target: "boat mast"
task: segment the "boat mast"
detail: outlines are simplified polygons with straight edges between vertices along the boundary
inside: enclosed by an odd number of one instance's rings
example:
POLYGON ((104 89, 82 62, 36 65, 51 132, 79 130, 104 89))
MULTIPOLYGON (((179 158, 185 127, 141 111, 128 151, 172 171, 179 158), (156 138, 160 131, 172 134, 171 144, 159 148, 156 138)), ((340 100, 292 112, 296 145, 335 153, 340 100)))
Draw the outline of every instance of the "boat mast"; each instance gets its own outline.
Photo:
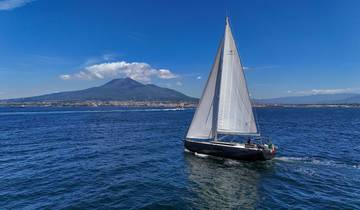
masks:
MULTIPOLYGON (((217 78, 216 77, 215 93, 213 99, 213 115, 212 126, 213 140, 216 141, 217 141, 218 137, 217 139, 218 131, 217 133, 218 123, 218 115, 219 109, 220 91, 220 87, 222 71, 223 62, 224 46, 225 40, 223 40, 222 45, 219 63, 217 78)), ((229 23, 229 19, 230 18, 226 17, 226 25, 230 24, 229 23)), ((223 39, 225 39, 226 35, 225 33, 223 39)), ((225 32, 226 34, 226 29, 225 32)))
MULTIPOLYGON (((218 120, 219 102, 220 85, 221 77, 221 71, 222 67, 220 65, 218 71, 219 71, 218 75, 216 79, 215 94, 213 100, 213 114, 212 129, 214 141, 217 141, 217 137, 218 131, 217 133, 218 124, 218 120)), ((220 63, 222 63, 222 54, 220 58, 220 63)))

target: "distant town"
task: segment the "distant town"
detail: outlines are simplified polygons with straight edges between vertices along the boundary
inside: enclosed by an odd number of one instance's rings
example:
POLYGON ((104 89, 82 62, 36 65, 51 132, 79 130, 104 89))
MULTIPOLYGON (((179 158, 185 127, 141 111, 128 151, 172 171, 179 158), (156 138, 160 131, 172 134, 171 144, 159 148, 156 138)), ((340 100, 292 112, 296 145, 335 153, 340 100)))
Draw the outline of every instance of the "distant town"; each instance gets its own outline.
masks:
MULTIPOLYGON (((0 107, 98 107, 107 106, 130 107, 146 107, 169 108, 193 108, 197 107, 197 101, 136 101, 128 100, 130 101, 45 101, 27 102, 5 101, 0 101, 0 107)), ((262 108, 270 107, 289 108, 321 108, 325 107, 330 108, 360 108, 360 103, 348 104, 264 104, 256 103, 253 107, 262 108)))
POLYGON ((148 107, 171 108, 192 108, 197 106, 197 102, 185 102, 163 101, 134 101, 128 100, 130 101, 48 101, 24 102, 4 101, 0 101, 0 106, 13 107, 82 107, 80 106, 89 107, 111 106, 128 107, 148 107))

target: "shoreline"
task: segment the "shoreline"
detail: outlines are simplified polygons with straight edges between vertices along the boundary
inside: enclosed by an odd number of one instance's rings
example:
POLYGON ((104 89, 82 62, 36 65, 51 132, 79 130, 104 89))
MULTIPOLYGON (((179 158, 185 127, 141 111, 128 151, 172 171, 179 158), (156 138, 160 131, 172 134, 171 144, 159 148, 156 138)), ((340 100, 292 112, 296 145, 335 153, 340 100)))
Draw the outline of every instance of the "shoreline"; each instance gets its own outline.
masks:
POLYGON ((255 104, 254 107, 257 108, 360 108, 360 104, 255 104))
MULTIPOLYGON (((12 107, 16 108, 35 107, 107 107, 111 106, 124 107, 137 107, 160 108, 197 108, 197 102, 179 101, 180 102, 168 101, 55 101, 33 102, 18 102, 4 101, 0 101, 0 107, 12 107)), ((360 104, 254 104, 254 108, 360 108, 360 104)))
POLYGON ((123 107, 147 107, 152 108, 150 107, 165 108, 195 108, 197 105, 197 103, 191 102, 186 102, 178 101, 180 102, 162 101, 81 101, 83 102, 77 101, 58 101, 36 102, 12 102, 6 101, 8 102, 0 102, 0 107, 16 107, 20 108, 31 107, 108 107, 112 106, 123 107))

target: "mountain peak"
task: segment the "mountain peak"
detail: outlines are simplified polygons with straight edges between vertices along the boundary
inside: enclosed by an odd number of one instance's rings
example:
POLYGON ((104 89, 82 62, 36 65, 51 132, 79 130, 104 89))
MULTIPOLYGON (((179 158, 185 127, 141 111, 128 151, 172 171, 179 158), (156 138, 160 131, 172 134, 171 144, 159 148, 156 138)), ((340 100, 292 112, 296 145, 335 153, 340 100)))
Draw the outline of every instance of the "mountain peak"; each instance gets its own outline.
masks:
POLYGON ((114 79, 103 85, 102 87, 113 88, 128 88, 140 86, 144 86, 143 84, 132 79, 128 77, 124 78, 122 78, 114 79))

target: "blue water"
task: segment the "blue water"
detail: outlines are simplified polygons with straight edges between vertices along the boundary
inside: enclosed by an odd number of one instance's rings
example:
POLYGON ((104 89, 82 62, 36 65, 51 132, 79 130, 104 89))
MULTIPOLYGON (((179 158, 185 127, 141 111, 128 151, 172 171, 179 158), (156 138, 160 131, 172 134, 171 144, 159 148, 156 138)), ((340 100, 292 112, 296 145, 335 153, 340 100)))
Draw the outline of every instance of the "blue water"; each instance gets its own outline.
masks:
POLYGON ((195 110, 122 109, 114 107, 100 108, 0 108, 0 209, 135 209, 295 209, 360 209, 360 109, 317 108, 313 109, 262 108, 257 110, 261 130, 264 135, 269 136, 278 147, 277 157, 271 161, 253 163, 199 156, 184 152, 182 138, 195 110))

